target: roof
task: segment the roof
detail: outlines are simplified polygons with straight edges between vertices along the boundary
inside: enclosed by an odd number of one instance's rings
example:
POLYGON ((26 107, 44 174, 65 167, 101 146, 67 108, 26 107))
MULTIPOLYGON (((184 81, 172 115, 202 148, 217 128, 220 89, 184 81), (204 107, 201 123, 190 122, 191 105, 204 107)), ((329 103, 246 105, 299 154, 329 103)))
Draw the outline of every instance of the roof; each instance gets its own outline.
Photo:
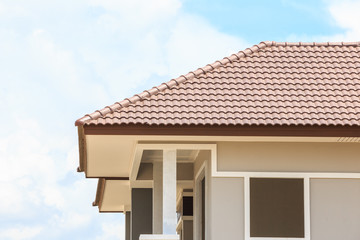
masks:
POLYGON ((76 121, 76 126, 87 125, 127 125, 132 124, 154 126, 195 125, 270 126, 360 126, 360 42, 322 43, 298 43, 262 42, 258 44, 211 64, 165 83, 90 114, 84 116, 76 121))

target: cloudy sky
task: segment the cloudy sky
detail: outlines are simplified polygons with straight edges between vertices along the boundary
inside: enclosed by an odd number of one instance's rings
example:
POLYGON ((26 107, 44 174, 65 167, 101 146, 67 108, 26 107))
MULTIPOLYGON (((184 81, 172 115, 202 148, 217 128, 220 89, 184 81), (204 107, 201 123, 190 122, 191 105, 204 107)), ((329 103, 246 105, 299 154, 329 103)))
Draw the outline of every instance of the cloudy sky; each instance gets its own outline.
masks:
POLYGON ((78 159, 77 134, 74 121, 83 115, 181 75, 264 40, 285 41, 360 41, 360 1, 278 0, 227 1, 211 0, 72 0, 0 0, 0 163, 0 239, 124 239, 124 220, 122 214, 100 214, 91 204, 95 197, 97 181, 84 178, 83 173, 77 173, 78 159))

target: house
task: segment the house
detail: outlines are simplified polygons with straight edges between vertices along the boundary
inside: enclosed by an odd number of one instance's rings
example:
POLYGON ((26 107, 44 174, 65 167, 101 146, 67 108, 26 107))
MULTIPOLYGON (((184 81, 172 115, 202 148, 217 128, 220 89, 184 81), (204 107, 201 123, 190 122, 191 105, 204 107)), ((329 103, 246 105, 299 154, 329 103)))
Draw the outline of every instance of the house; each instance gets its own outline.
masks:
POLYGON ((163 84, 85 116, 76 121, 79 136, 80 164, 78 171, 85 172, 86 178, 99 178, 95 202, 101 212, 123 212, 126 216, 126 239, 237 240, 272 240, 289 239, 322 240, 360 240, 360 42, 328 43, 296 43, 262 42, 252 47, 163 84))

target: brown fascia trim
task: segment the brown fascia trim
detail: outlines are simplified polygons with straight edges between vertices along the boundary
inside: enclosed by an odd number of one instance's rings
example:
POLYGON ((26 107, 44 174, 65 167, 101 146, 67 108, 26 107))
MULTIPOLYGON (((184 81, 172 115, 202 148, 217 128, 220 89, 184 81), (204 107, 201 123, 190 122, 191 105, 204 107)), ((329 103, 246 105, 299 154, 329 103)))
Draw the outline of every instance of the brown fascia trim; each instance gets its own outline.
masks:
POLYGON ((86 140, 83 126, 78 126, 78 135, 79 153, 79 166, 77 169, 78 172, 84 172, 84 170, 86 175, 86 164, 87 160, 86 147, 86 140))
POLYGON ((300 126, 292 125, 282 126, 278 125, 270 126, 233 126, 228 125, 224 126, 218 125, 174 125, 170 126, 162 125, 153 126, 147 125, 142 125, 131 124, 127 125, 84 125, 84 135, 150 135, 167 136, 171 135, 176 136, 263 136, 286 137, 360 137, 360 126, 300 126))
POLYGON ((100 210, 100 200, 102 200, 105 187, 105 178, 99 178, 97 186, 96 196, 95 201, 91 204, 94 206, 98 206, 100 210))

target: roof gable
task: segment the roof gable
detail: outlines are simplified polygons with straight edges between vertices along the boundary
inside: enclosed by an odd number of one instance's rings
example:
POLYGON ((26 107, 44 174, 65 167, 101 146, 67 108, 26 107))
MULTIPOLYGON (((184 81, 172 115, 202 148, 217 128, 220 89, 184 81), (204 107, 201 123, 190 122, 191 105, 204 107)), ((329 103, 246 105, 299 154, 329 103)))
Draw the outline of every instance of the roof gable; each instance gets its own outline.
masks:
POLYGON ((238 53, 175 79, 161 85, 85 116, 76 121, 76 125, 122 125, 131 124, 154 125, 327 125, 339 125, 360 126, 360 42, 348 43, 288 43, 263 42, 238 53))

